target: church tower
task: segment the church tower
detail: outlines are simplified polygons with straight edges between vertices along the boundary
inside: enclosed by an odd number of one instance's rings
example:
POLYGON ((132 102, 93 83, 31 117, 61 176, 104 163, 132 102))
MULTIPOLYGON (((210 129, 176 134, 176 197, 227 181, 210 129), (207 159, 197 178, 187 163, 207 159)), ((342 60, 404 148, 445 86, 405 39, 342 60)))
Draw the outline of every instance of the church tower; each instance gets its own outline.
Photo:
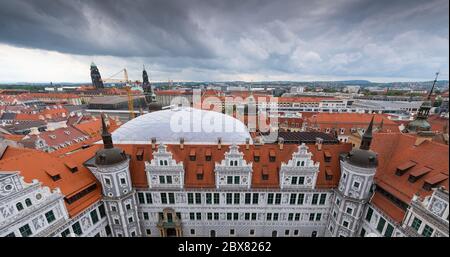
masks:
POLYGON ((346 155, 342 156, 340 161, 341 167, 341 175, 339 185, 335 192, 327 229, 327 236, 353 237, 358 235, 363 214, 373 192, 373 180, 378 164, 377 154, 369 149, 372 141, 372 136, 374 116, 372 119, 362 138, 362 141, 359 149, 354 149, 346 155))
POLYGON ((416 117, 413 121, 408 124, 405 132, 412 133, 426 133, 424 134, 432 133, 431 130, 431 126, 427 120, 429 115, 430 109, 432 108, 431 97, 432 94, 436 83, 439 72, 435 74, 437 75, 436 76, 431 89, 427 97, 426 101, 424 101, 420 107, 416 117))
POLYGON ((143 83, 142 85, 147 103, 150 103, 155 101, 154 97, 155 98, 151 84, 150 84, 148 75, 146 69, 145 71, 145 67, 143 67, 143 71, 142 75, 143 79, 143 83))
POLYGON ((113 145, 112 137, 108 130, 106 124, 105 117, 102 113, 102 138, 104 147, 96 152, 95 157, 87 162, 87 167, 91 170, 102 186, 102 191, 109 223, 114 237, 120 237, 141 236, 141 230, 139 224, 135 191, 133 188, 129 168, 130 157, 124 151, 113 145))
POLYGON ((91 67, 90 65, 91 76, 92 84, 96 89, 100 88, 104 88, 103 81, 102 81, 100 73, 96 65, 92 61, 91 67))

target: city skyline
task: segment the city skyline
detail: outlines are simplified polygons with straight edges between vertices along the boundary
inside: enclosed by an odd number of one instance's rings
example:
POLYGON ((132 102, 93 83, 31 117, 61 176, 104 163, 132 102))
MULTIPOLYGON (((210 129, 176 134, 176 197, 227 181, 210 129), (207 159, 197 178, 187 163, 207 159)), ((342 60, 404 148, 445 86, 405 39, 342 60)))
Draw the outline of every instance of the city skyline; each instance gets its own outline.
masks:
POLYGON ((98 65, 102 76, 106 78, 126 67, 132 80, 140 79, 143 63, 149 72, 150 80, 154 81, 320 81, 362 79, 374 82, 421 81, 430 81, 435 72, 440 71, 439 80, 448 80, 448 20, 449 1, 416 1, 345 1, 329 2, 283 1, 274 3, 267 1, 249 1, 243 4, 237 2, 195 1, 186 2, 172 1, 137 1, 125 7, 113 1, 17 1, 0 3, 0 82, 89 82, 89 64, 93 61, 98 65))

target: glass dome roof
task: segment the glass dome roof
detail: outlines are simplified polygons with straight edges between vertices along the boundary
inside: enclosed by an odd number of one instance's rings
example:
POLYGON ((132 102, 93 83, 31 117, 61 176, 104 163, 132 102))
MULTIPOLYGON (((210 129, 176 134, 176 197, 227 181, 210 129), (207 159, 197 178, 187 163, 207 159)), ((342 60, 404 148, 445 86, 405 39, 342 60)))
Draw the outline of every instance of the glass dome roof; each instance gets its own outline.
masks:
POLYGON ((216 144, 219 137, 222 139, 222 143, 227 144, 238 143, 244 143, 248 137, 252 143, 251 137, 245 124, 238 120, 230 116, 218 112, 202 110, 188 107, 175 107, 170 109, 149 113, 138 117, 124 124, 112 133, 112 137, 114 144, 147 144, 151 143, 151 138, 156 138, 157 142, 170 143, 179 143, 180 138, 184 138, 185 144, 192 144, 205 143, 216 144))

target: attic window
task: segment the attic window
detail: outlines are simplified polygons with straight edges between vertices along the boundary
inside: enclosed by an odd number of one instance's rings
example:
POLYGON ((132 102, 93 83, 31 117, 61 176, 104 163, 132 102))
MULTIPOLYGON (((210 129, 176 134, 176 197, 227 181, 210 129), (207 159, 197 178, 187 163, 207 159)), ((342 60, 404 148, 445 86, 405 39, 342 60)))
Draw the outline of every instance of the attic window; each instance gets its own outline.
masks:
POLYGON ((198 167, 196 173, 197 180, 203 180, 204 174, 203 167, 198 167))
POLYGON ((195 161, 196 159, 196 154, 195 149, 191 149, 190 151, 189 158, 190 156, 190 161, 195 161))
POLYGON ((262 180, 267 180, 269 179, 269 175, 267 167, 262 167, 262 180))
POLYGON ((330 167, 326 167, 325 170, 325 176, 326 180, 331 180, 333 179, 333 175, 332 171, 330 167))
POLYGON ((325 162, 330 162, 332 157, 331 153, 327 150, 324 151, 324 156, 325 162))
POLYGON ((407 170, 415 166, 416 164, 416 163, 412 161, 408 161, 404 163, 397 167, 396 175, 398 176, 402 176, 407 170))
POLYGON ((441 173, 438 174, 430 178, 426 179, 424 183, 423 188, 424 189, 429 191, 430 190, 434 187, 435 187, 441 182, 447 179, 448 179, 448 175, 441 173))
POLYGON ((212 158, 211 149, 207 148, 209 149, 206 149, 205 154, 205 160, 207 161, 211 161, 212 158))
POLYGON ((65 164, 66 167, 73 173, 78 171, 78 168, 76 164, 70 161, 67 161, 65 164))
POLYGON ((270 150, 269 153, 269 161, 271 162, 275 162, 276 158, 276 155, 274 150, 270 150))
POLYGON ((259 150, 255 150, 254 153, 254 160, 255 162, 259 162, 260 158, 260 154, 259 150))
POLYGON ((413 183, 415 182, 422 177, 430 172, 432 169, 428 167, 424 167, 422 168, 417 170, 410 173, 408 180, 409 182, 413 183))
POLYGON ((49 175, 52 179, 53 181, 57 181, 61 179, 59 171, 53 170, 54 169, 49 169, 47 170, 46 171, 47 175, 49 175))
POLYGON ((136 154, 136 158, 138 161, 142 161, 143 159, 144 153, 144 149, 138 149, 136 154))

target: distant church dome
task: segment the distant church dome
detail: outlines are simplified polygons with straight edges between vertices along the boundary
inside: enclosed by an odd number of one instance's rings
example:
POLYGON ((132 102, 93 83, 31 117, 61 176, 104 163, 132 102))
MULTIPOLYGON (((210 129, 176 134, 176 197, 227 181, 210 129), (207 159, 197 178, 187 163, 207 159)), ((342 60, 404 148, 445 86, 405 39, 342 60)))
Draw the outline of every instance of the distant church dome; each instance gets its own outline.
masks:
POLYGON ((170 143, 179 143, 181 137, 186 144, 199 143, 217 143, 218 138, 221 138, 223 144, 240 143, 245 143, 248 137, 252 143, 250 134, 244 123, 228 115, 217 112, 204 110, 188 107, 172 107, 174 108, 149 113, 138 117, 124 124, 112 133, 112 138, 115 144, 140 143, 150 143, 152 138, 156 138, 157 142, 170 143))

